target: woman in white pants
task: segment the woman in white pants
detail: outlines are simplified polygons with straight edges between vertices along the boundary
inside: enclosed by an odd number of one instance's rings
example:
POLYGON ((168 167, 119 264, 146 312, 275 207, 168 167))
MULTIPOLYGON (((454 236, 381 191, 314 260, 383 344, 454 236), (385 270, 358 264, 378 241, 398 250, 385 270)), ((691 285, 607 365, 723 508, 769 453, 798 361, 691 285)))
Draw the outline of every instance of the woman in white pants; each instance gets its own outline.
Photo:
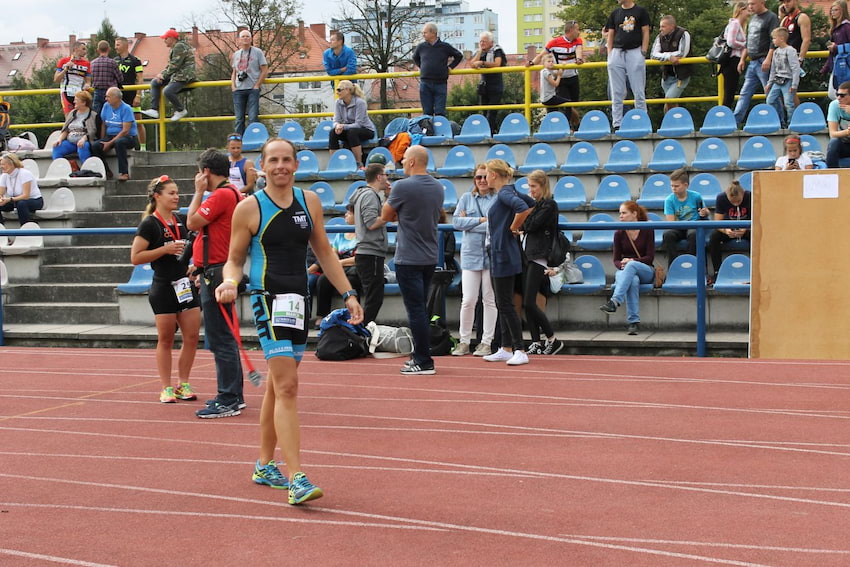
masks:
POLYGON ((487 227, 487 213, 496 196, 487 183, 485 166, 481 164, 476 166, 473 190, 462 195, 453 215, 453 226, 464 233, 461 249, 462 291, 459 332, 461 341, 451 354, 457 356, 470 354, 470 343, 476 307, 480 291, 483 304, 483 321, 482 340, 473 352, 474 356, 490 355, 497 314, 489 267, 489 256, 486 249, 487 227))

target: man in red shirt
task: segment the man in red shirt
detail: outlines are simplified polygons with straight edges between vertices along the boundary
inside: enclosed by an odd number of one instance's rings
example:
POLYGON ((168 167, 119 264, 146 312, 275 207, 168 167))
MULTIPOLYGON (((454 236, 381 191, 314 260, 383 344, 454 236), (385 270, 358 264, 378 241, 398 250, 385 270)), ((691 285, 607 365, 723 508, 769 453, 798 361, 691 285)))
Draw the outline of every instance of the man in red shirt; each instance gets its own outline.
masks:
POLYGON ((206 406, 195 413, 200 418, 215 418, 239 415, 245 406, 243 392, 243 374, 236 340, 215 298, 215 290, 222 280, 223 265, 227 261, 231 234, 231 216, 243 195, 229 183, 229 159, 216 149, 210 148, 198 157, 198 172, 195 177, 195 191, 187 216, 187 225, 190 230, 199 231, 193 246, 193 266, 202 273, 199 279, 202 311, 206 339, 215 359, 218 390, 217 396, 207 402, 206 406), (204 196, 206 191, 212 192, 205 201, 204 196))
POLYGON ((57 62, 57 67, 54 77, 54 81, 60 84, 60 96, 64 114, 68 114, 74 107, 74 97, 77 92, 89 88, 91 81, 91 68, 90 63, 85 56, 87 48, 86 44, 82 42, 75 42, 71 56, 64 57, 57 62))
MULTIPOLYGON (((555 64, 575 64, 580 65, 584 63, 583 54, 583 41, 580 35, 579 23, 574 20, 566 21, 564 35, 550 40, 542 51, 529 61, 528 65, 538 65, 544 53, 551 53, 555 59, 555 64)), ((580 100, 578 72, 575 68, 564 70, 561 80, 556 91, 557 95, 575 103, 580 100)), ((571 125, 574 130, 578 128, 579 122, 579 116, 575 108, 563 109, 569 117, 571 125)))

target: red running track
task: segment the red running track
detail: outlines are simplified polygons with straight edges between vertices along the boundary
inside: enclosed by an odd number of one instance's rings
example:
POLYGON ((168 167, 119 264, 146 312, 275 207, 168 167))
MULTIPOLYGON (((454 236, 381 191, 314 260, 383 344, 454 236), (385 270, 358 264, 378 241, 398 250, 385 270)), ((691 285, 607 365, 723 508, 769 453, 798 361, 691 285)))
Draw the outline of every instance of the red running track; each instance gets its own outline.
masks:
MULTIPOLYGON (((153 350, 1 349, 0 391, 0 565, 495 565, 645 566, 733 565, 850 566, 850 363, 668 358, 534 357, 531 365, 513 368, 468 357, 438 358, 436 376, 401 377, 399 359, 328 363, 307 355, 301 367, 300 404, 304 469, 327 496, 299 507, 288 506, 285 492, 253 484, 250 478, 256 453, 260 391, 245 383, 248 408, 240 417, 200 421, 193 413, 216 388, 211 354, 200 352, 191 380, 201 394, 199 402, 159 405, 153 350)), ((266 368, 258 353, 251 354, 260 369, 266 368)))

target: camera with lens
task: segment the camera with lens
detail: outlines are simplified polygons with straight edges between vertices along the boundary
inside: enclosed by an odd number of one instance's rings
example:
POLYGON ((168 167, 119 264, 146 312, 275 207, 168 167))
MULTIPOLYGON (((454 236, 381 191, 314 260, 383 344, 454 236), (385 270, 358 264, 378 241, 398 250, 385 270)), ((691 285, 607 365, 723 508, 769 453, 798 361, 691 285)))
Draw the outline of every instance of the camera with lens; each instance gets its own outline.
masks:
POLYGON ((243 82, 248 78, 248 74, 247 71, 239 71, 237 75, 237 78, 239 82, 243 82))
POLYGON ((178 262, 187 266, 191 263, 193 252, 193 244, 196 238, 198 233, 193 231, 189 233, 189 235, 185 242, 185 246, 183 250, 178 258, 178 262))

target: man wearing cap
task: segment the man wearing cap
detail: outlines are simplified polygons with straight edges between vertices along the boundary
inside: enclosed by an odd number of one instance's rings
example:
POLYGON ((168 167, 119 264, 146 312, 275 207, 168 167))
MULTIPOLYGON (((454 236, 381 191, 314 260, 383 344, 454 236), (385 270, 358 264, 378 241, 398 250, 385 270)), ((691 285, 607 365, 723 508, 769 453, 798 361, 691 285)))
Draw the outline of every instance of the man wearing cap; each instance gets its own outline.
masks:
POLYGON ((171 50, 167 67, 151 81, 151 108, 141 112, 146 116, 153 118, 159 118, 159 110, 160 92, 164 93, 166 98, 172 105, 175 111, 170 121, 178 121, 189 113, 182 104, 178 96, 179 92, 189 83, 195 81, 195 64, 194 51, 186 42, 179 39, 179 35, 175 28, 171 28, 160 36, 171 50))

